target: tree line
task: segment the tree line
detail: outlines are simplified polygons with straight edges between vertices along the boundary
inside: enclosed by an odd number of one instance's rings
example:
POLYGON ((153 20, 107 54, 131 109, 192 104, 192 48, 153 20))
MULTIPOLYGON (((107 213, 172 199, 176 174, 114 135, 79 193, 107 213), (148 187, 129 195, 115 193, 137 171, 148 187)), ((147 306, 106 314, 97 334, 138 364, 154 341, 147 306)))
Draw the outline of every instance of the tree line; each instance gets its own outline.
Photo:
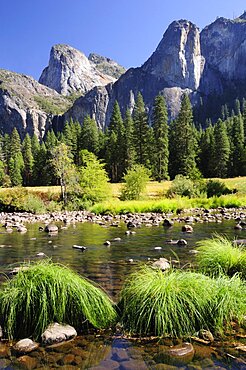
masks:
POLYGON ((56 163, 60 150, 54 150, 62 144, 66 146, 65 154, 60 156, 63 161, 69 160, 78 169, 82 164, 82 158, 81 151, 86 150, 94 155, 105 164, 105 168, 112 183, 121 181, 125 173, 136 164, 140 164, 149 170, 153 179, 160 181, 174 178, 178 173, 193 179, 201 177, 219 177, 223 178, 246 175, 246 104, 237 100, 235 104, 235 110, 229 114, 227 107, 223 105, 221 117, 216 123, 212 124, 211 120, 206 121, 206 129, 194 124, 192 108, 188 95, 183 96, 179 113, 176 119, 168 124, 168 113, 164 97, 160 95, 156 97, 153 106, 150 122, 141 92, 139 93, 132 114, 128 108, 123 118, 117 100, 114 105, 109 125, 104 132, 98 128, 95 120, 88 116, 84 120, 83 124, 71 120, 65 123, 62 132, 56 133, 52 130, 48 131, 42 143, 34 134, 31 138, 28 133, 22 142, 16 127, 10 135, 6 134, 0 138, 0 186, 29 186, 56 185, 60 180, 60 176, 57 172, 56 163))

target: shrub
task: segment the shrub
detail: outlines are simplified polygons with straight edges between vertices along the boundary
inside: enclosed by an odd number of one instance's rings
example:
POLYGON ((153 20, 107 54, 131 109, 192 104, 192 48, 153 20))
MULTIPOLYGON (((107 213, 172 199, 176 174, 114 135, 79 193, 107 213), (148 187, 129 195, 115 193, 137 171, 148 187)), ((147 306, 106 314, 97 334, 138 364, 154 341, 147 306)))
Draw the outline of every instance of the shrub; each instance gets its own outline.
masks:
POLYGON ((214 180, 209 180, 206 184, 206 189, 207 197, 219 196, 224 195, 231 194, 232 192, 225 184, 225 183, 220 181, 214 180))
POLYGON ((215 333, 223 333, 226 329, 230 327, 232 320, 236 320, 240 323, 244 322, 245 309, 246 305, 246 285, 236 276, 231 279, 224 276, 217 279, 211 278, 202 274, 186 271, 177 270, 164 273, 160 270, 155 270, 147 266, 143 266, 129 277, 124 286, 121 295, 121 300, 119 305, 122 310, 122 321, 124 328, 134 334, 180 337, 186 337, 193 334, 200 329, 208 329, 215 333))
POLYGON ((234 246, 232 242, 223 236, 216 235, 214 238, 210 239, 203 240, 198 242, 199 247, 198 250, 199 252, 197 256, 198 264, 200 270, 211 275, 218 275, 222 273, 231 276, 239 272, 245 280, 246 278, 246 251, 240 246, 234 246))
POLYGON ((138 164, 127 170, 127 172, 124 176, 123 179, 125 183, 122 188, 120 198, 123 200, 137 200, 139 199, 141 194, 145 191, 147 183, 150 179, 150 171, 143 166, 138 164))
POLYGON ((171 186, 167 193, 167 196, 170 197, 181 196, 185 196, 190 198, 199 197, 204 190, 204 183, 202 180, 198 180, 194 181, 187 177, 180 174, 181 175, 177 175, 173 181, 171 186))
POLYGON ((110 323, 116 319, 116 314, 111 302, 105 293, 88 280, 81 277, 67 267, 46 260, 36 263, 32 263, 26 264, 14 278, 4 283, 0 291, 0 314, 1 324, 8 338, 15 338, 32 336, 37 339, 51 322, 66 323, 72 325, 78 330, 90 326, 97 328, 104 328, 110 325, 110 323))

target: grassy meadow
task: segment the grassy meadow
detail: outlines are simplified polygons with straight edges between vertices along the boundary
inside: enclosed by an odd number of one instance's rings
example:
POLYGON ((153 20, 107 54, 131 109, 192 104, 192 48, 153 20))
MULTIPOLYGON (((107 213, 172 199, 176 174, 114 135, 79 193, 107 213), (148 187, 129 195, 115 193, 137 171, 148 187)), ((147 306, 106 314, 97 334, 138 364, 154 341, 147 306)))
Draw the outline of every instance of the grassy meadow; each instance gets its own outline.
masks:
MULTIPOLYGON (((155 181, 148 181, 146 191, 142 195, 140 200, 126 201, 119 200, 122 184, 120 183, 114 183, 110 184, 111 193, 107 200, 100 203, 97 203, 92 206, 87 205, 87 209, 96 213, 110 213, 115 214, 132 212, 136 213, 153 212, 175 212, 178 210, 194 208, 211 208, 224 207, 228 208, 246 206, 246 177, 237 177, 239 178, 219 179, 212 179, 222 181, 230 190, 237 189, 236 193, 208 198, 204 195, 197 198, 192 198, 176 196, 173 198, 167 198, 166 194, 172 183, 171 181, 164 181, 160 183, 155 181)), ((0 188, 0 204, 3 204, 1 211, 28 211, 36 213, 42 213, 52 211, 58 211, 62 209, 62 205, 59 201, 60 195, 60 186, 42 186, 38 187, 6 188, 0 188)), ((70 209, 74 206, 71 203, 70 209)))

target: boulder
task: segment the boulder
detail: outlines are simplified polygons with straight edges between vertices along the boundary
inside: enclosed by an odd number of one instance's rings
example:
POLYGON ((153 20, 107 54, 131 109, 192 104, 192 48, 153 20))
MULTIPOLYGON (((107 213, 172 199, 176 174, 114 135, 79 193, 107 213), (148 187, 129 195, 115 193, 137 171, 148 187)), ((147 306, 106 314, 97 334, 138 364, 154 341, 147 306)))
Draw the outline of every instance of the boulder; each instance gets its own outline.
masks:
POLYGON ((50 233, 57 233, 58 231, 58 227, 54 224, 49 224, 45 226, 45 232, 50 233))
POLYGON ((174 222, 172 220, 168 219, 164 219, 163 224, 163 226, 168 227, 170 227, 174 225, 174 222))
POLYGON ((35 350, 39 347, 39 344, 35 342, 28 338, 24 338, 26 339, 21 339, 21 340, 17 342, 13 348, 16 352, 21 353, 28 353, 35 350))
POLYGON ((68 325, 63 325, 56 323, 52 323, 54 324, 50 324, 41 337, 42 339, 43 344, 48 345, 65 341, 69 340, 76 337, 77 336, 77 332, 76 331, 72 326, 68 325))
POLYGON ((193 232, 193 227, 190 225, 183 225, 182 228, 182 232, 191 233, 193 232))
POLYGON ((155 268, 158 268, 164 271, 165 270, 170 268, 170 264, 166 258, 159 258, 159 260, 155 261, 152 266, 155 268))

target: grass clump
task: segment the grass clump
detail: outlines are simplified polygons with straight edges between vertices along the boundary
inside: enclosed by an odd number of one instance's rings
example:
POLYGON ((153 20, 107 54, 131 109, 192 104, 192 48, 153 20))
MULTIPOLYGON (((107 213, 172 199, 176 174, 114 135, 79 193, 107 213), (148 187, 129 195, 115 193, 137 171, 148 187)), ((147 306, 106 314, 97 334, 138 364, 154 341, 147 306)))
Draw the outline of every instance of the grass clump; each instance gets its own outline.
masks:
POLYGON ((122 311, 122 321, 124 328, 132 334, 180 337, 186 337, 191 335, 203 328, 211 330, 214 334, 223 333, 226 328, 230 327, 231 320, 234 319, 241 323, 244 319, 246 303, 246 288, 239 278, 234 276, 233 281, 226 277, 222 277, 218 280, 209 277, 202 274, 186 271, 172 271, 165 273, 159 270, 155 270, 147 266, 143 266, 139 270, 132 274, 126 282, 122 291, 120 304, 122 311))
POLYGON ((212 239, 208 239, 204 240, 198 242, 199 248, 198 247, 199 252, 197 256, 198 264, 200 270, 207 274, 216 275, 225 274, 232 277, 236 273, 241 274, 242 278, 246 280, 246 253, 245 249, 241 246, 236 246, 228 239, 224 236, 216 235, 212 239))
POLYGON ((78 330, 91 326, 95 328, 107 328, 116 318, 116 313, 112 303, 105 293, 86 279, 81 277, 70 269, 64 266, 53 263, 49 260, 36 263, 25 264, 18 274, 12 279, 4 283, 0 292, 0 312, 1 324, 8 339, 31 336, 37 338, 41 335, 48 325, 53 322, 64 323, 72 325, 78 330))

